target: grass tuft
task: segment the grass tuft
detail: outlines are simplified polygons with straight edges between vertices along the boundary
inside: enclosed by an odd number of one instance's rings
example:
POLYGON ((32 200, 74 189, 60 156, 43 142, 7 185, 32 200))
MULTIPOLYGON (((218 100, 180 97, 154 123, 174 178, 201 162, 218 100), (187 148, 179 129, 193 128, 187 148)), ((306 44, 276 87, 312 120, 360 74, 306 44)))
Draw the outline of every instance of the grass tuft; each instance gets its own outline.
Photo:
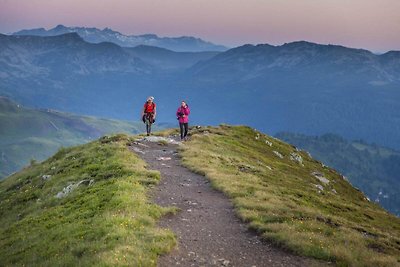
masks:
POLYGON ((292 146, 247 127, 222 125, 216 128, 208 127, 192 130, 192 139, 180 151, 183 164, 195 172, 203 174, 211 181, 212 185, 232 199, 238 215, 253 229, 265 238, 284 248, 288 249, 298 254, 328 261, 335 261, 338 266, 400 266, 400 220, 375 204, 368 201, 362 193, 354 188, 334 170, 309 157, 306 152, 298 151, 292 146), (290 158, 293 153, 302 156, 302 165, 290 158), (330 182, 324 183, 312 173, 318 172, 330 182), (282 159, 276 152, 283 156, 282 159))
POLYGON ((163 215, 176 212, 175 208, 163 208, 149 202, 147 190, 159 182, 160 176, 158 172, 146 170, 145 163, 127 149, 126 144, 131 142, 126 135, 114 135, 105 137, 85 145, 61 149, 52 157, 40 164, 34 164, 20 172, 11 176, 0 183, 0 222, 2 226, 0 232, 0 261, 2 265, 61 266, 97 265, 114 266, 156 266, 158 255, 168 252, 177 243, 171 231, 158 228, 155 222, 163 215), (64 188, 80 183, 72 192, 61 198, 56 197, 64 188))

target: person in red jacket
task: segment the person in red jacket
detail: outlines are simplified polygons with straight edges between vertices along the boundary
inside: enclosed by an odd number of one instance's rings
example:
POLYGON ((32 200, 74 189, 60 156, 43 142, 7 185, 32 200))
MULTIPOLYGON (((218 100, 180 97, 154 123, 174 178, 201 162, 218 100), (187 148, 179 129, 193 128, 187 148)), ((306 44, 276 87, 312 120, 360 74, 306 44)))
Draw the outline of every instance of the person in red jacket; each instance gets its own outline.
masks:
POLYGON ((154 102, 154 98, 155 97, 151 96, 149 97, 148 97, 143 109, 142 114, 142 119, 143 121, 146 125, 146 130, 148 137, 151 133, 151 125, 155 122, 156 114, 156 105, 154 102))
POLYGON ((179 122, 181 140, 186 140, 188 132, 188 121, 189 121, 188 117, 190 113, 190 111, 189 107, 185 101, 182 101, 181 104, 176 113, 177 118, 179 122))

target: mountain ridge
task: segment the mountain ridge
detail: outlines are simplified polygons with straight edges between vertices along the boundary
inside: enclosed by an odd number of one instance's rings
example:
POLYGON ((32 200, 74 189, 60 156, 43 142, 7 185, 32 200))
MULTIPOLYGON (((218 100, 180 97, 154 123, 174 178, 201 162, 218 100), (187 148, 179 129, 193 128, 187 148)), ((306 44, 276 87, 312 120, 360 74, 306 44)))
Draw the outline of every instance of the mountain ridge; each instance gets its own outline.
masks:
POLYGON ((132 47, 143 44, 146 45, 158 46, 172 50, 182 52, 217 51, 224 51, 228 48, 221 45, 216 45, 210 42, 205 41, 199 38, 189 36, 173 37, 160 37, 155 34, 131 35, 125 35, 117 31, 115 31, 109 28, 105 28, 102 30, 92 27, 91 28, 85 27, 67 27, 63 25, 58 25, 55 27, 48 30, 41 28, 27 30, 23 30, 13 33, 13 35, 28 35, 51 36, 63 34, 71 32, 77 32, 84 40, 94 43, 106 41, 112 42, 121 46, 132 47))
POLYGON ((187 70, 187 83, 196 84, 196 88, 201 88, 203 97, 217 98, 216 102, 225 102, 240 103, 247 106, 241 110, 253 115, 246 119, 234 122, 232 118, 225 122, 234 123, 250 124, 267 132, 280 132, 279 128, 286 128, 290 131, 311 134, 336 133, 350 139, 360 138, 398 149, 399 136, 393 133, 389 126, 397 127, 398 116, 394 115, 400 95, 400 53, 396 52, 380 55, 376 55, 367 50, 331 45, 322 45, 306 42, 299 42, 279 46, 265 45, 246 45, 223 52, 210 59, 196 64, 187 70), (269 123, 260 121, 255 114, 271 114, 269 123), (250 105, 252 96, 256 96, 260 105, 250 105), (352 121, 357 121, 358 127, 350 124, 350 116, 352 121), (383 131, 378 131, 372 124, 383 131), (244 99, 248 99, 248 103, 244 103, 244 99), (380 113, 372 112, 379 109, 380 113))
MULTIPOLYGON (((146 164, 128 149, 133 145, 137 153, 148 152, 140 143, 155 142, 154 146, 168 146, 177 131, 177 129, 162 132, 148 139, 137 136, 116 135, 106 136, 87 144, 61 150, 43 163, 34 164, 8 178, 0 183, 0 221, 1 225, 0 260, 8 264, 63 265, 75 265, 79 263, 87 265, 137 265, 156 266, 159 255, 172 251, 176 238, 168 229, 159 230, 156 223, 162 215, 179 216, 177 207, 162 208, 151 202, 148 193, 160 180, 160 173, 145 168, 146 164)), ((185 167, 210 179, 207 185, 223 192, 234 204, 238 216, 253 230, 269 244, 283 248, 287 251, 340 266, 394 266, 399 263, 400 237, 400 220, 367 199, 363 193, 354 188, 336 171, 315 160, 304 151, 246 126, 222 125, 218 127, 192 127, 190 139, 178 149, 179 156, 175 155, 185 167)), ((193 203, 185 199, 175 205, 190 205, 189 213, 204 208, 201 203, 193 203)), ((174 169, 161 165, 166 173, 174 169)), ((202 220, 190 223, 202 225, 202 220)))
MULTIPOLYGON (((380 64, 379 60, 386 59, 389 57, 400 57, 400 51, 389 51, 383 54, 375 54, 370 51, 365 49, 344 47, 346 46, 327 44, 329 45, 315 43, 304 41, 296 41, 294 42, 286 43, 282 45, 258 44, 256 45, 248 44, 233 48, 223 53, 219 54, 215 57, 201 64, 206 64, 213 61, 222 60, 228 60, 232 57, 237 56, 249 57, 254 55, 259 56, 263 56, 262 60, 273 60, 273 58, 267 58, 268 54, 276 53, 277 55, 290 53, 292 54, 300 52, 309 54, 303 54, 303 60, 308 56, 312 58, 317 58, 320 56, 328 56, 328 59, 335 63, 334 57, 339 55, 339 56, 343 57, 335 60, 338 62, 345 59, 343 56, 353 54, 353 58, 350 60, 373 59, 377 59, 380 64), (329 50, 329 54, 324 53, 329 50)), ((304 61, 298 61, 297 64, 303 63, 304 61)), ((309 63, 316 63, 314 60, 309 63)), ((196 65, 191 68, 196 69, 196 65)), ((273 65, 268 66, 272 67, 273 65)))

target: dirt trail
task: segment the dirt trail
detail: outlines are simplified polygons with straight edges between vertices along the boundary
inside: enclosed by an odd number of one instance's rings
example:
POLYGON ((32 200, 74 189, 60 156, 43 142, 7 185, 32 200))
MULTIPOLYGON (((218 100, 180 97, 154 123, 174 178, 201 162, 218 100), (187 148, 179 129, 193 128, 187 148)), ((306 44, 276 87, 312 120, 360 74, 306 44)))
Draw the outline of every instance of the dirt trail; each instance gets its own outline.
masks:
POLYGON ((153 192, 153 201, 162 206, 177 206, 182 210, 176 215, 168 216, 162 219, 159 225, 164 228, 169 228, 177 235, 178 245, 170 254, 160 257, 158 266, 258 266, 315 266, 320 264, 305 258, 296 256, 277 248, 261 239, 253 233, 248 230, 246 225, 239 220, 234 213, 233 206, 225 195, 211 188, 207 179, 200 175, 196 174, 181 166, 176 144, 161 145, 155 140, 149 141, 145 139, 132 144, 131 149, 147 162, 149 169, 161 171, 161 182, 153 192))

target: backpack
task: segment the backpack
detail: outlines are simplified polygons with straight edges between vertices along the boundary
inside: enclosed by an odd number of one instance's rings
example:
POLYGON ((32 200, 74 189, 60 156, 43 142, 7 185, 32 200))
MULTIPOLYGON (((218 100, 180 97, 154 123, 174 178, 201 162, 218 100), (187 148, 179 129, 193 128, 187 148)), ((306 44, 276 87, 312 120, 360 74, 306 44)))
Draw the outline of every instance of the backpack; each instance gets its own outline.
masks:
MULTIPOLYGON (((146 121, 146 114, 145 114, 142 116, 142 120, 144 124, 146 121)), ((146 111, 148 106, 148 102, 145 103, 145 107, 144 110, 145 108, 145 113, 148 113, 146 111)), ((154 114, 155 105, 154 101, 153 103, 152 101, 152 106, 153 112, 154 114)), ((155 119, 153 118, 151 123, 154 123, 155 121, 155 119)))

